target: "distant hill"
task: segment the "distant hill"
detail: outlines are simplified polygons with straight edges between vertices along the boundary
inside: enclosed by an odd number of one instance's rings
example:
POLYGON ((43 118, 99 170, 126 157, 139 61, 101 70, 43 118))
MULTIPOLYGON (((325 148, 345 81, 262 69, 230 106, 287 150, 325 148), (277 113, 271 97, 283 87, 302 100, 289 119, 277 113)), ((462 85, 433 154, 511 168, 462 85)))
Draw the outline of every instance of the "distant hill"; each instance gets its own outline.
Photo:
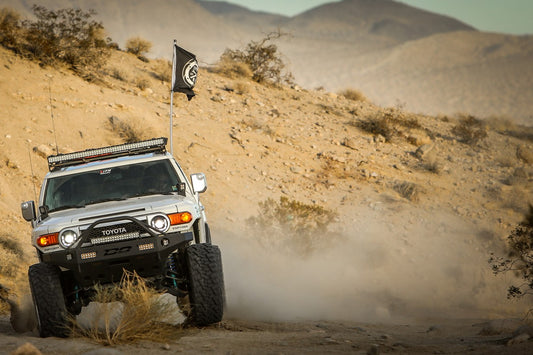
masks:
POLYGON ((453 114, 465 111, 481 117, 500 115, 514 118, 521 123, 533 125, 533 55, 531 51, 533 36, 514 36, 480 32, 470 26, 452 18, 428 12, 391 0, 347 0, 322 5, 293 17, 258 12, 228 3, 194 0, 176 0, 172 2, 161 0, 141 1, 107 0, 0 0, 0 6, 10 5, 27 15, 31 14, 31 4, 37 3, 53 9, 68 7, 78 7, 96 10, 110 36, 121 46, 131 37, 140 36, 154 43, 149 57, 171 58, 171 42, 176 38, 179 44, 197 55, 202 65, 214 64, 225 48, 242 48, 252 39, 262 38, 266 33, 278 29, 291 34, 277 42, 284 59, 299 85, 306 88, 323 88, 330 91, 353 88, 363 91, 374 103, 384 106, 401 105, 418 112, 453 114))

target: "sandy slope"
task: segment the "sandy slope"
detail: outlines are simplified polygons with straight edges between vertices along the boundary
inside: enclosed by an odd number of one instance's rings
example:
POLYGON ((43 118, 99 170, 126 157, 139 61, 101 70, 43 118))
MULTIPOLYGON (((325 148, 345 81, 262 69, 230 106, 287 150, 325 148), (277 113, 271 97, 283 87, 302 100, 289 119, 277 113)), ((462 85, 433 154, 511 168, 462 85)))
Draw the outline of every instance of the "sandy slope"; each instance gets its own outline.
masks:
MULTIPOLYGON (((227 323, 204 330, 188 330, 170 348, 190 352, 209 350, 286 352, 365 351, 374 343, 386 343, 383 349, 422 353, 442 350, 446 352, 473 350, 479 352, 522 351, 524 343, 516 348, 503 348, 496 337, 480 337, 469 319, 520 317, 530 304, 505 301, 506 288, 513 280, 510 275, 494 277, 486 261, 491 251, 502 252, 503 239, 521 218, 528 201, 532 201, 531 164, 518 157, 532 152, 532 141, 489 130, 487 139, 475 147, 459 142, 452 132, 455 121, 392 111, 395 116, 417 119, 423 128, 407 130, 388 144, 352 124, 377 114, 380 108, 368 103, 354 102, 331 93, 294 88, 271 89, 246 81, 238 82, 201 70, 195 98, 190 102, 178 95, 175 101, 174 154, 188 173, 204 171, 210 187, 203 197, 215 242, 222 246, 228 302, 227 323), (257 237, 244 227, 246 219, 256 214, 258 202, 281 196, 334 209, 339 216, 330 228, 333 233, 320 236, 322 247, 306 257, 257 237), (415 183, 419 192, 417 202, 402 197, 395 188, 402 182, 415 183), (415 153, 422 143, 433 144, 433 152, 420 160, 415 153), (429 325, 452 324, 433 338, 429 325), (436 174, 428 166, 438 167, 436 174), (402 328, 391 324, 409 324, 402 328)), ((2 236, 19 241, 25 251, 24 264, 4 250, 0 261, 17 265, 21 280, 34 255, 28 242, 29 226, 20 218, 19 202, 34 198, 30 165, 30 156, 37 187, 48 167, 37 151, 53 151, 55 137, 61 152, 118 143, 122 140, 108 127, 110 115, 136 126, 140 136, 166 136, 168 131, 169 85, 151 77, 155 63, 144 63, 130 55, 116 52, 108 67, 124 70, 126 81, 105 77, 106 85, 89 84, 62 69, 42 68, 0 48, 0 197, 2 236), (140 76, 150 81, 150 89, 140 90, 132 83, 140 76), (56 131, 52 131, 51 107, 56 131), (51 83, 52 108, 48 91, 51 83)), ((6 333, 0 341, 11 349, 29 340, 45 352, 59 353, 80 345, 79 352, 91 350, 93 346, 79 341, 45 340, 12 334, 5 320, 0 324, 6 333)), ((120 348, 126 353, 147 349, 160 352, 160 343, 120 348)), ((13 285, 13 274, 0 273, 2 284, 13 285)), ((498 334, 503 338, 511 336, 512 329, 498 334)))

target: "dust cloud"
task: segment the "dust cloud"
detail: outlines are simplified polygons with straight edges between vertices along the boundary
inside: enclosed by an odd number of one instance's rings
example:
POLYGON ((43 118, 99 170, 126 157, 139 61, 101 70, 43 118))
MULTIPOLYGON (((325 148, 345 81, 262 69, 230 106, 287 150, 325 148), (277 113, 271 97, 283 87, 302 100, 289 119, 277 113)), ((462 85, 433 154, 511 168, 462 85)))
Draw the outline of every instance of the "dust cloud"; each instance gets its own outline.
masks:
POLYGON ((421 322, 439 318, 486 318, 522 316, 529 305, 506 300, 506 289, 513 281, 511 275, 493 275, 487 261, 491 251, 501 250, 501 238, 459 218, 436 211, 408 210, 401 208, 393 210, 367 209, 352 212, 353 219, 348 225, 340 226, 343 238, 334 240, 326 247, 306 257, 277 250, 260 244, 252 235, 246 235, 244 230, 220 231, 218 235, 212 226, 214 241, 221 245, 227 296, 227 317, 263 321, 337 320, 376 322, 421 322))

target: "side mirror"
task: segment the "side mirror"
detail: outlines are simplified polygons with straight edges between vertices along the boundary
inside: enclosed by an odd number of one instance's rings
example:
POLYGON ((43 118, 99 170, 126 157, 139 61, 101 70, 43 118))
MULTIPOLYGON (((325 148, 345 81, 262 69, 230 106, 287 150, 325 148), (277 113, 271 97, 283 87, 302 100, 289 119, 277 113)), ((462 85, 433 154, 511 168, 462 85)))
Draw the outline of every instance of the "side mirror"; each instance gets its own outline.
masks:
POLYGON ((37 218, 36 217, 35 205, 34 201, 26 201, 21 204, 21 209, 23 218, 28 222, 33 221, 37 218))
POLYGON ((205 192, 207 188, 207 184, 205 175, 202 173, 194 173, 196 174, 191 174, 190 178, 192 183, 193 191, 196 193, 201 193, 205 192))

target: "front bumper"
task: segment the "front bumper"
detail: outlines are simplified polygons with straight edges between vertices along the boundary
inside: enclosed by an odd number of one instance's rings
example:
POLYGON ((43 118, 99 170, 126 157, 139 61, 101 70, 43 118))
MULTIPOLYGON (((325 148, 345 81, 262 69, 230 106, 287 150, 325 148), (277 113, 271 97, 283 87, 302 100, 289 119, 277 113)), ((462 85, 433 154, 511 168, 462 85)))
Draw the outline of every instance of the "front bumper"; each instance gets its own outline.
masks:
POLYGON ((178 232, 135 239, 99 245, 80 247, 42 254, 42 261, 49 264, 56 265, 71 271, 78 284, 83 287, 89 287, 97 283, 103 284, 121 281, 124 270, 135 271, 140 277, 148 277, 164 275, 164 271, 169 254, 185 244, 193 240, 193 232, 178 232))

